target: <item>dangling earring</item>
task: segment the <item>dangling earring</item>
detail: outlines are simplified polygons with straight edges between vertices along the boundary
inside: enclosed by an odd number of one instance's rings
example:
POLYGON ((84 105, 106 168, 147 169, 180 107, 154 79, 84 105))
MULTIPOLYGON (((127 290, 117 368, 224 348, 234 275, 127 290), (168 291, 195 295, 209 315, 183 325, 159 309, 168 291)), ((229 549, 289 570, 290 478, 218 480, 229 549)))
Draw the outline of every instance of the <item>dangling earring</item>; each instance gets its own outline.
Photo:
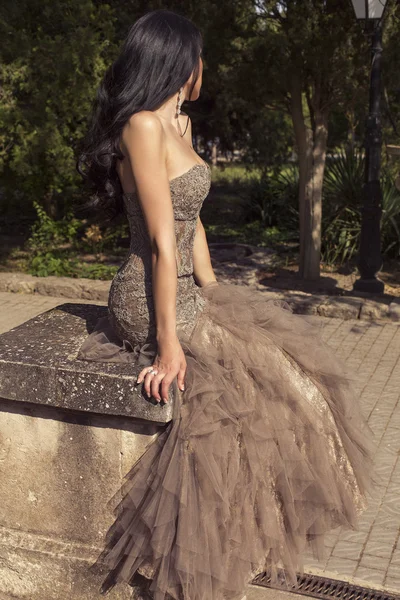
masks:
POLYGON ((183 97, 182 99, 183 92, 183 88, 182 86, 179 90, 177 102, 176 111, 176 118, 178 118, 178 117, 181 112, 181 107, 184 101, 183 97))
POLYGON ((177 120, 177 124, 179 133, 181 137, 183 137, 183 133, 182 132, 180 123, 179 116, 181 112, 181 106, 184 102, 184 98, 182 97, 183 93, 183 88, 182 86, 179 90, 176 108, 176 113, 175 117, 177 120))

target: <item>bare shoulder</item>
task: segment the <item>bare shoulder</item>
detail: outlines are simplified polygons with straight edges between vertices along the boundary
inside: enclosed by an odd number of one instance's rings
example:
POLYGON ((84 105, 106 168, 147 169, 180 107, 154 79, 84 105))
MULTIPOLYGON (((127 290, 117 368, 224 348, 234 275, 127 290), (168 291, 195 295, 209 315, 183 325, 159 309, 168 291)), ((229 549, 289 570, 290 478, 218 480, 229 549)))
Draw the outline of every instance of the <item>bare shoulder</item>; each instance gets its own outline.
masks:
POLYGON ((140 112, 133 114, 125 125, 123 133, 123 137, 138 136, 150 134, 159 138, 163 136, 163 127, 159 117, 151 111, 140 111, 140 112))
POLYGON ((123 152, 133 153, 144 152, 147 150, 150 154, 159 153, 165 153, 165 140, 164 129, 160 119, 157 115, 150 111, 141 111, 132 115, 124 127, 122 132, 121 147, 123 152))

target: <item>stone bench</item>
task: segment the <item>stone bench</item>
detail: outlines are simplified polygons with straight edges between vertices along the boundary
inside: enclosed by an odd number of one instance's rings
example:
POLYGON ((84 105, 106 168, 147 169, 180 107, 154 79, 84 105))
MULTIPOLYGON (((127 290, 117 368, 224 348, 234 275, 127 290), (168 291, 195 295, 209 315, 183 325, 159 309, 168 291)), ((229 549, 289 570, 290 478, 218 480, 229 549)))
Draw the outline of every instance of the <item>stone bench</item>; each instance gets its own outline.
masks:
MULTIPOLYGON (((165 406, 146 398, 141 385, 135 386, 136 377, 140 369, 129 363, 102 363, 76 360, 78 349, 99 318, 106 314, 106 307, 87 304, 64 303, 0 335, 0 545, 0 598, 35 600, 91 600, 103 598, 98 589, 105 574, 88 570, 101 551, 105 533, 115 518, 108 503, 122 484, 124 476, 171 419, 173 397, 165 406)), ((108 593, 110 600, 132 598, 132 587, 122 584, 108 593)))

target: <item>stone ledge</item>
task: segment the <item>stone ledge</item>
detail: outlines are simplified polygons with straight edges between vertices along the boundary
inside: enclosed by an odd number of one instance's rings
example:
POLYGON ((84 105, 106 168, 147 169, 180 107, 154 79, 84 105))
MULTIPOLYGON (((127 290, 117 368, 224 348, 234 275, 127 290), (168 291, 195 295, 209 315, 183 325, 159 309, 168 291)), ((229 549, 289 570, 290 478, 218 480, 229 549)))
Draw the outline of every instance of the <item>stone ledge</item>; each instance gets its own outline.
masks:
POLYGON ((392 322, 396 322, 400 321, 400 299, 384 298, 378 300, 366 297, 350 296, 334 296, 319 294, 311 294, 300 291, 284 291, 269 287, 258 284, 255 287, 269 298, 284 300, 289 304, 295 313, 300 314, 305 314, 335 318, 348 319, 373 320, 384 320, 392 322))
MULTIPOLYGON (((285 290, 269 287, 260 284, 252 283, 251 286, 265 294, 267 298, 284 299, 296 313, 347 319, 400 321, 400 299, 386 296, 379 300, 365 296, 334 296, 323 294, 311 294, 299 291, 285 290)), ((51 276, 42 278, 22 273, 0 273, 0 291, 29 294, 30 293, 63 298, 89 300, 107 303, 111 281, 94 280, 82 278, 78 279, 51 276)))
POLYGON ((81 299, 107 302, 110 285, 110 281, 95 280, 84 278, 75 278, 50 276, 46 277, 38 277, 23 273, 13 272, 0 273, 0 291, 5 292, 22 293, 26 294, 35 293, 46 296, 74 299, 81 299))
POLYGON ((130 363, 95 362, 76 359, 78 349, 98 319, 106 314, 107 307, 86 304, 64 303, 0 335, 0 397, 10 400, 39 404, 78 411, 136 418, 161 424, 169 422, 172 418, 172 390, 167 404, 160 404, 145 395, 141 385, 135 386, 136 377, 141 369, 130 363))

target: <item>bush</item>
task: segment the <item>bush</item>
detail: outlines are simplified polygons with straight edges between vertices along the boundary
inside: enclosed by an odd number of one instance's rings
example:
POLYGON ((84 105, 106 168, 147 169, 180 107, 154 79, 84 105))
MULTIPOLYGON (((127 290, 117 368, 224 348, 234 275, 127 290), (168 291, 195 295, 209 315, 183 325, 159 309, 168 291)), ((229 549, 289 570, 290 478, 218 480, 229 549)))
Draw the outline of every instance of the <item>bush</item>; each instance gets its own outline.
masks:
POLYGON ((49 250, 53 250, 62 244, 75 244, 77 237, 77 233, 83 222, 75 218, 72 209, 68 209, 66 213, 61 220, 56 221, 49 216, 44 209, 38 202, 34 201, 33 204, 38 217, 31 229, 31 235, 27 243, 28 249, 35 255, 47 253, 49 250))
POLYGON ((101 251, 105 243, 115 244, 115 235, 120 235, 122 231, 121 227, 110 234, 109 238, 103 234, 97 225, 86 228, 85 235, 81 240, 79 234, 86 224, 73 216, 72 209, 68 210, 65 216, 59 221, 53 220, 38 203, 34 201, 34 205, 38 218, 32 227, 31 235, 27 243, 27 247, 30 253, 28 261, 28 272, 33 275, 44 277, 52 275, 56 276, 83 277, 94 279, 111 279, 115 273, 118 267, 105 265, 99 263, 87 264, 79 261, 75 254, 88 246, 91 251, 101 251))
MULTIPOLYGON (((359 250, 361 230, 361 209, 363 197, 363 191, 365 159, 359 152, 348 150, 340 153, 337 159, 328 158, 325 174, 323 196, 324 194, 322 232, 322 259, 328 264, 341 264, 353 258, 359 250)), ((381 225, 382 255, 396 257, 400 256, 400 193, 396 188, 392 177, 388 174, 382 174, 382 214, 381 225)))
POLYGON ((291 231, 298 231, 299 214, 297 205, 298 203, 298 167, 291 165, 279 171, 271 174, 264 172, 258 177, 254 177, 250 179, 245 188, 241 203, 246 222, 251 222, 258 219, 264 227, 279 227, 291 231))

